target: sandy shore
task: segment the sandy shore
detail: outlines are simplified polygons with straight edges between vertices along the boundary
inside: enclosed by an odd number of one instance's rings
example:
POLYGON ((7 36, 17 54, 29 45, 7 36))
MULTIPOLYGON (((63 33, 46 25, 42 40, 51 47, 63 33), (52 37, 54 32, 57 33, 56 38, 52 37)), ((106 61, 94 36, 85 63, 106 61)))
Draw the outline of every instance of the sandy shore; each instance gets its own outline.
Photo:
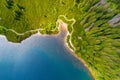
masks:
MULTIPOLYGON (((90 67, 89 68, 85 61, 81 58, 76 55, 78 54, 75 54, 74 50, 71 49, 68 45, 67 41, 66 40, 68 35, 70 35, 69 31, 68 33, 67 24, 63 22, 61 21, 63 20, 60 20, 60 24, 58 28, 59 32, 58 36, 59 35, 60 35, 62 31, 65 31, 66 33, 64 37, 64 40, 63 40, 65 44, 65 48, 69 51, 70 51, 71 54, 81 62, 84 64, 84 65, 88 70, 92 76, 94 80, 96 79, 95 76, 95 74, 90 67)), ((72 44, 72 43, 71 42, 71 44, 72 44)))
MULTIPOLYGON (((70 34, 67 28, 68 24, 65 23, 61 20, 57 21, 59 22, 59 26, 58 27, 59 33, 57 34, 49 35, 45 34, 41 34, 38 30, 38 33, 34 34, 35 35, 50 36, 54 36, 58 38, 61 34, 62 32, 66 32, 62 35, 65 35, 62 40, 64 41, 65 47, 68 51, 70 51, 71 54, 75 57, 81 62, 84 64, 84 65, 88 70, 92 76, 94 80, 96 79, 95 75, 92 69, 89 67, 88 66, 84 60, 76 55, 74 51, 74 50, 71 49, 68 45, 67 41, 66 40, 68 35, 70 35, 70 34)), ((6 37, 4 35, 0 35, 0 37, 6 37)), ((72 43, 69 44, 74 45, 72 43)), ((22 43, 24 41, 23 39, 22 43)), ((8 40, 8 42, 9 42, 9 41, 8 40)), ((74 46, 74 48, 75 48, 75 47, 74 46)))
POLYGON ((66 45, 67 44, 66 41, 65 39, 65 43, 66 43, 65 45, 66 49, 69 51, 70 51, 71 54, 81 62, 84 64, 84 65, 88 70, 92 76, 94 80, 96 79, 95 74, 90 67, 89 68, 85 61, 81 58, 77 56, 78 55, 74 53, 76 52, 72 52, 74 51, 70 49, 68 45, 66 45))

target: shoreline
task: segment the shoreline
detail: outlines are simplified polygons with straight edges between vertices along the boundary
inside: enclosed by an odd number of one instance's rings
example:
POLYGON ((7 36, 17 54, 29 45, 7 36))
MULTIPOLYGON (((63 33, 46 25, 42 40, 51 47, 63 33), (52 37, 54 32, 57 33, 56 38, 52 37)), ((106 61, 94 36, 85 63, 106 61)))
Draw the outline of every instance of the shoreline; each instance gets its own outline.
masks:
MULTIPOLYGON (((62 39, 65 47, 71 54, 72 55, 77 59, 83 64, 83 67, 84 65, 89 72, 93 79, 94 80, 96 79, 95 75, 91 68, 89 68, 89 67, 83 59, 77 56, 77 54, 73 51, 75 50, 72 50, 69 46, 67 42, 67 36, 70 35, 70 34, 67 28, 68 26, 69 25, 65 23, 61 20, 57 21, 59 22, 59 26, 56 28, 58 28, 58 32, 59 33, 50 35, 46 34, 42 34, 38 31, 37 33, 30 36, 31 37, 32 36, 36 36, 37 35, 47 37, 48 36, 52 36, 58 38, 62 32, 63 31, 65 31, 66 35, 62 38, 64 39, 62 39)), ((7 41, 7 42, 12 43, 14 43, 9 41, 8 41, 6 37, 5 35, 0 35, 0 37, 4 37, 7 41)), ((22 41, 20 42, 22 43, 24 40, 29 39, 27 38, 22 41)), ((21 44, 20 43, 17 43, 17 44, 21 44)), ((73 45, 72 42, 71 44, 73 45)), ((74 48, 75 48, 75 47, 74 46, 74 48)), ((15 44, 16 44, 16 43, 15 43, 15 44)))
POLYGON ((77 59, 86 67, 93 79, 94 80, 96 79, 95 75, 91 68, 89 68, 85 61, 81 58, 77 56, 77 54, 70 48, 68 47, 70 46, 66 45, 67 43, 66 42, 65 40, 65 46, 64 44, 65 48, 69 51, 71 55, 75 57, 77 59))
MULTIPOLYGON (((92 70, 82 58, 78 57, 78 55, 74 52, 75 51, 71 49, 68 45, 67 40, 67 36, 70 34, 67 28, 67 24, 63 22, 62 21, 62 25, 60 24, 58 30, 59 28, 59 33, 58 36, 62 30, 60 28, 62 26, 62 27, 66 29, 66 33, 67 33, 64 38, 63 40, 65 48, 70 52, 72 56, 73 56, 77 59, 86 67, 93 79, 94 80, 96 79, 95 74, 92 70), (60 25, 61 25, 61 26, 60 26, 60 25)), ((71 42, 71 44, 72 44, 72 43, 71 42)))

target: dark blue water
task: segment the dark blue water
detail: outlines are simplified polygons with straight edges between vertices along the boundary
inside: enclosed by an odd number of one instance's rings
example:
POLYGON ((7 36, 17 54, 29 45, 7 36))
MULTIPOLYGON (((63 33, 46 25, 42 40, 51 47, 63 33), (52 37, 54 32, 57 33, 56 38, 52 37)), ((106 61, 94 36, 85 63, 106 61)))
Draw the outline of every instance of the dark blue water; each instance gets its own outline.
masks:
POLYGON ((84 67, 82 63, 73 56, 70 53, 65 47, 63 42, 59 39, 56 37, 51 36, 47 36, 33 35, 33 36, 25 40, 21 43, 12 43, 8 42, 5 38, 1 37, 0 38, 0 80, 93 80, 90 74, 86 68, 84 67))

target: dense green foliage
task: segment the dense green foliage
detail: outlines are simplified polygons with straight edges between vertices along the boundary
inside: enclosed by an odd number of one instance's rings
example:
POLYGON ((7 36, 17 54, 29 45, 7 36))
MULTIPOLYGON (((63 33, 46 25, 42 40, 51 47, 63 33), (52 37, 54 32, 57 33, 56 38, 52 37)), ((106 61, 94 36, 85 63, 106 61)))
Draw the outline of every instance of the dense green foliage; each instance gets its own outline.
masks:
MULTIPOLYGON (((109 21, 109 20, 113 19, 113 17, 120 13, 119 5, 114 4, 113 2, 109 2, 109 1, 102 4, 96 6, 95 4, 97 4, 99 0, 84 0, 79 3, 79 7, 78 7, 81 11, 82 13, 79 20, 74 24, 74 30, 72 38, 72 42, 76 48, 75 50, 77 54, 85 60, 89 66, 90 67, 94 70, 96 76, 96 80, 120 80, 120 25, 114 27, 110 26, 109 21), (78 36, 82 37, 82 39, 78 39, 78 36), (86 31, 84 30, 88 28, 90 28, 86 31)), ((114 25, 120 22, 120 20, 116 23, 112 25, 114 25)))
POLYGON ((120 12, 120 1, 118 0, 0 0, 0 34, 5 35, 9 41, 18 42, 19 42, 33 34, 37 32, 37 31, 30 32, 26 33, 24 32, 37 29, 42 29, 44 30, 39 30, 41 33, 46 34, 54 34, 58 32, 57 27, 56 21, 61 18, 64 22, 68 23, 68 29, 70 33, 67 38, 68 45, 73 49, 78 56, 82 58, 93 71, 95 75, 96 80, 120 80, 120 16, 119 18, 120 12), (74 21, 70 20, 70 21, 66 20, 65 17, 58 15, 63 15, 70 19, 74 18, 75 19, 75 23, 73 24, 74 21), (25 33, 24 35, 19 35, 14 32, 15 31, 10 30, 12 29, 19 33, 25 33), (117 16, 117 18, 114 17, 117 16), (73 45, 70 44, 72 43, 73 45), (74 46, 75 48, 72 47, 74 46))

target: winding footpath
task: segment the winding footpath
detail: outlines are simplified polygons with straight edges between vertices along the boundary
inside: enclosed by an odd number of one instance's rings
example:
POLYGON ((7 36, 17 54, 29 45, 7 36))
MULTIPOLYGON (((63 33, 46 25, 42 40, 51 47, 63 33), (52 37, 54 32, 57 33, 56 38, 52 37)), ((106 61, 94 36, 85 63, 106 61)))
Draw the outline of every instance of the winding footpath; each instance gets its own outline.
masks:
MULTIPOLYGON (((72 24, 70 26, 72 29, 71 34, 68 30, 68 32, 67 36, 70 35, 70 39, 69 40, 70 46, 73 48, 70 50, 74 51, 75 49, 75 48, 72 42, 72 37, 71 37, 74 31, 73 26, 75 24, 76 20, 74 18, 70 19, 69 19, 64 15, 60 15, 58 16, 58 20, 56 22, 56 28, 54 30, 50 30, 52 31, 56 30, 58 27, 58 23, 60 25, 64 23, 66 22, 64 22, 60 19, 59 18, 62 17, 67 21, 71 21, 70 22, 72 21, 72 24)), ((6 30, 6 31, 10 31, 16 34, 17 35, 22 36, 28 33, 33 32, 38 32, 40 35, 40 30, 44 30, 46 29, 41 29, 41 28, 33 30, 30 30, 23 33, 19 33, 13 29, 8 29, 3 26, 0 26, 0 28, 6 30)), ((69 27, 65 25, 64 25, 64 26, 69 27)), ((67 43, 67 45, 68 45, 68 44, 67 43)))
POLYGON ((40 29, 30 30, 23 33, 19 33, 17 32, 13 29, 8 29, 2 26, 0 26, 0 28, 7 30, 5 31, 10 31, 16 34, 17 35, 22 36, 26 34, 27 33, 34 32, 38 32, 36 31, 40 32, 40 30, 44 30, 45 29, 40 29))
MULTIPOLYGON (((64 15, 59 15, 58 19, 59 18, 62 17, 67 21, 72 21, 72 24, 69 26, 73 29, 72 30, 70 34, 69 30, 67 36, 70 35, 70 37, 69 41, 70 45, 73 49, 71 50, 74 51, 75 49, 75 48, 72 42, 72 35, 74 31, 73 25, 77 22, 76 21, 74 18, 70 19, 69 19, 64 15)), ((59 19, 59 23, 62 23, 60 22, 65 23, 60 19, 59 19)), ((67 25, 67 27, 68 27, 68 26, 67 25)), ((68 45, 68 44, 67 43, 67 45, 68 45)), ((70 47, 70 49, 71 49, 71 48, 70 47)))

